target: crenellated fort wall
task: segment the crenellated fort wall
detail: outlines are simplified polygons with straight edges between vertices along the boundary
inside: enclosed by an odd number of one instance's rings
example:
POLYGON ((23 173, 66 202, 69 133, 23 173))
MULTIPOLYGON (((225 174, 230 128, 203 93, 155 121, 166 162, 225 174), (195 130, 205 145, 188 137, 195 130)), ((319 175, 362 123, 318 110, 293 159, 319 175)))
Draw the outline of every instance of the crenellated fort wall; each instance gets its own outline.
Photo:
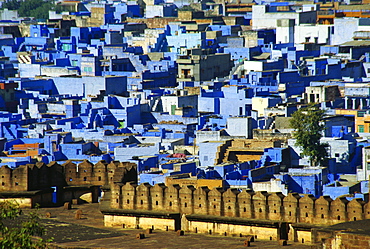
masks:
POLYGON ((182 215, 199 215, 251 219, 265 220, 292 223, 301 223, 321 225, 331 225, 343 222, 361 220, 370 218, 370 206, 369 202, 365 202, 361 199, 354 199, 349 201, 345 198, 338 198, 334 200, 326 196, 316 198, 311 195, 306 195, 302 196, 295 193, 290 193, 286 196, 280 193, 255 192, 244 190, 230 189, 224 190, 221 188, 210 189, 206 187, 202 187, 196 188, 192 186, 182 187, 175 185, 167 186, 164 184, 157 184, 153 186, 146 183, 139 185, 131 183, 124 184, 115 184, 111 185, 110 194, 110 208, 114 209, 180 213, 182 215))
POLYGON ((133 181, 137 181, 137 169, 136 164, 128 162, 120 162, 114 161, 108 164, 104 160, 94 164, 86 160, 78 164, 68 161, 61 165, 56 162, 52 162, 48 164, 41 162, 34 164, 29 164, 20 166, 14 169, 4 166, 0 167, 0 201, 9 200, 14 200, 23 208, 33 208, 37 203, 41 205, 49 205, 53 203, 63 204, 65 202, 70 202, 74 200, 80 203, 85 201, 90 202, 98 202, 99 196, 99 187, 117 183, 124 183, 133 181), (56 187, 55 190, 51 187, 56 187))
POLYGON ((60 165, 56 162, 52 162, 48 164, 41 162, 34 164, 29 164, 20 166, 14 169, 4 166, 0 167, 0 192, 15 191, 28 191, 39 190, 52 187, 95 185, 100 186, 114 183, 115 182, 124 183, 128 181, 137 181, 137 175, 136 164, 128 162, 120 162, 114 161, 108 164, 104 160, 94 164, 86 160, 85 159, 82 163, 76 164, 70 161, 60 165))

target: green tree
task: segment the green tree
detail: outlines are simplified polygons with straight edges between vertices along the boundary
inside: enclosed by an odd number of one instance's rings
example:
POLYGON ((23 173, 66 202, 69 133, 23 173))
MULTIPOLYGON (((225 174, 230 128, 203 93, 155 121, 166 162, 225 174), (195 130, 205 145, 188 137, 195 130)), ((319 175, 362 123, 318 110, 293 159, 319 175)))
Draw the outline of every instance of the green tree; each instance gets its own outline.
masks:
POLYGON ((292 118, 290 122, 291 127, 295 129, 293 135, 296 140, 296 145, 302 148, 302 156, 309 156, 312 166, 316 166, 322 164, 328 156, 327 150, 328 144, 319 142, 323 135, 322 134, 325 128, 325 124, 323 123, 323 119, 325 112, 324 110, 320 110, 316 105, 310 105, 304 108, 301 108, 292 114, 292 118))
POLYGON ((10 0, 6 2, 3 2, 1 9, 5 9, 6 8, 10 10, 15 10, 19 9, 20 5, 20 1, 18 0, 10 0))
POLYGON ((54 5, 51 0, 43 1, 45 0, 27 0, 21 2, 19 8, 18 7, 18 12, 19 16, 24 17, 34 17, 37 19, 47 19, 49 10, 51 10, 54 5))
POLYGON ((5 224, 17 224, 17 219, 21 214, 21 210, 18 204, 14 202, 6 201, 0 203, 0 231, 1 235, 0 242, 0 248, 6 249, 10 248, 15 249, 43 249, 47 248, 47 243, 51 241, 38 238, 34 236, 42 236, 45 231, 44 227, 40 224, 39 219, 38 213, 35 211, 30 212, 28 217, 26 221, 22 222, 20 226, 16 225, 8 226, 5 224), (9 220, 14 220, 10 223, 9 220))

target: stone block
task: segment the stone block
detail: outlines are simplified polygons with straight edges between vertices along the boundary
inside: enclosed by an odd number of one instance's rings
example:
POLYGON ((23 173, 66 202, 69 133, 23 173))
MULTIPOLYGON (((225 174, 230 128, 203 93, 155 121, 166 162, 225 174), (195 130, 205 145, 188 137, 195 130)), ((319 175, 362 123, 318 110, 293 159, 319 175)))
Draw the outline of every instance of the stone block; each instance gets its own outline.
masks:
POLYGON ((49 212, 48 211, 45 215, 46 218, 51 218, 51 213, 49 212))
POLYGON ((279 246, 287 246, 287 240, 284 240, 280 239, 279 242, 279 246))
POLYGON ((145 234, 143 233, 139 233, 136 235, 136 239, 144 239, 145 238, 145 234))
POLYGON ((254 242, 255 240, 253 235, 247 235, 245 236, 246 240, 247 240, 251 242, 254 242))
POLYGON ((149 228, 147 229, 146 230, 146 234, 152 234, 153 233, 153 229, 149 228))
POLYGON ((245 248, 246 247, 250 247, 250 241, 249 240, 245 240, 244 243, 245 248))
POLYGON ((71 208, 71 203, 69 202, 65 202, 63 208, 65 210, 70 210, 71 208))
POLYGON ((78 205, 79 204, 78 199, 72 199, 72 204, 74 205, 78 205))
POLYGON ((184 231, 182 230, 177 230, 176 232, 178 236, 184 236, 184 231))
POLYGON ((82 217, 82 210, 77 210, 75 214, 75 219, 81 219, 82 217))

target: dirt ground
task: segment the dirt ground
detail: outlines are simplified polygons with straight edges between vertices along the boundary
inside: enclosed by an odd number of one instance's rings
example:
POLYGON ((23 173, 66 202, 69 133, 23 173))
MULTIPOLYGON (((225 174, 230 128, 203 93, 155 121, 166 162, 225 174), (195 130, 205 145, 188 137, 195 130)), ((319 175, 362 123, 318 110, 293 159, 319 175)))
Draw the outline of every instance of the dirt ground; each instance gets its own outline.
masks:
MULTIPOLYGON (((108 249, 133 248, 168 249, 229 249, 246 248, 244 245, 245 238, 241 237, 228 237, 217 235, 209 235, 203 234, 187 233, 183 236, 178 236, 176 232, 172 231, 168 231, 154 230, 152 234, 145 234, 145 239, 136 239, 137 233, 145 233, 145 230, 135 229, 112 228, 104 227, 103 220, 103 216, 99 210, 99 204, 85 204, 81 205, 74 205, 72 209, 64 211, 63 207, 47 208, 43 208, 38 211, 41 217, 41 221, 45 226, 47 230, 45 237, 47 238, 54 237, 53 244, 57 248, 63 248, 74 249, 81 248, 108 249), (75 214, 77 210, 82 210, 82 215, 81 219, 75 219, 75 214), (50 218, 46 218, 48 213, 51 214, 50 218)), ((281 248, 276 241, 257 240, 249 245, 252 248, 281 248)), ((284 248, 304 249, 313 248, 308 244, 303 244, 290 242, 284 248)))

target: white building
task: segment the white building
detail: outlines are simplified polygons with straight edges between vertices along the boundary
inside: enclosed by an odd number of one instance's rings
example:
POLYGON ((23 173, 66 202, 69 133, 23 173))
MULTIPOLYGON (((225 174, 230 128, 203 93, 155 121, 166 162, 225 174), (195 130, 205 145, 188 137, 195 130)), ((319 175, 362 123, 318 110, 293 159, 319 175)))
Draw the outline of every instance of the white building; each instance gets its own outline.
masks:
POLYGON ((299 12, 293 11, 279 11, 269 12, 269 6, 265 5, 252 5, 252 21, 253 29, 276 28, 277 26, 277 20, 282 19, 293 19, 295 24, 298 25, 304 23, 316 23, 317 15, 316 11, 309 8, 310 11, 305 11, 306 9, 305 7, 303 11, 299 12))

